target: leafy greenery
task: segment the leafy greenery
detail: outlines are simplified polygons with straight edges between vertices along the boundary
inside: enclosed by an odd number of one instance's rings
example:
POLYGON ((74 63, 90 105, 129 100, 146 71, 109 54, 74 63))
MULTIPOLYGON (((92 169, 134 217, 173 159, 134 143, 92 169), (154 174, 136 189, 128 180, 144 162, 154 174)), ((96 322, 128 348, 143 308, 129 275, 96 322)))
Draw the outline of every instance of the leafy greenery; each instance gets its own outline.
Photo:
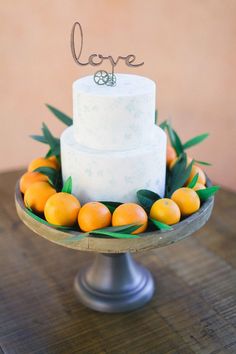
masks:
POLYGON ((210 166, 211 166, 211 163, 206 162, 197 160, 195 160, 196 163, 201 165, 210 166))
POLYGON ((34 170, 35 172, 39 172, 45 175, 49 178, 49 182, 54 186, 56 185, 56 183, 58 176, 58 171, 53 168, 49 167, 39 167, 34 170))
POLYGON ((216 193, 220 188, 219 186, 211 186, 213 187, 209 187, 205 189, 198 190, 196 191, 201 201, 205 201, 216 193))
POLYGON ((51 156, 56 156, 59 162, 60 160, 60 139, 53 136, 49 129, 44 122, 42 127, 43 135, 30 135, 30 137, 34 140, 44 144, 49 145, 49 149, 46 155, 46 159, 47 158, 51 156))
MULTIPOLYGON (((166 120, 159 125, 163 130, 167 130, 170 140, 171 146, 175 149, 177 156, 179 156, 187 149, 200 143, 206 139, 209 135, 209 133, 204 133, 197 136, 191 139, 184 143, 183 144, 180 138, 176 132, 172 127, 170 121, 166 120)), ((201 161, 195 161, 198 163, 204 165, 210 166, 211 164, 207 162, 201 161)))
POLYGON ((61 191, 65 193, 71 194, 72 192, 72 177, 70 176, 65 182, 61 191))
POLYGON ((45 123, 43 121, 42 125, 42 129, 41 127, 43 134, 43 135, 45 139, 48 143, 50 146, 54 146, 57 142, 59 139, 54 137, 45 123))
POLYGON ((122 204, 123 203, 118 202, 106 201, 100 201, 100 203, 104 204, 110 211, 112 214, 116 208, 122 204))
POLYGON ((68 126, 71 126, 73 122, 72 118, 71 118, 67 115, 56 108, 48 104, 46 104, 47 108, 62 122, 68 126))
POLYGON ((187 186, 189 188, 194 188, 198 180, 199 174, 200 173, 197 173, 190 182, 187 186))
POLYGON ((44 144, 48 144, 48 143, 44 136, 36 135, 30 135, 30 137, 36 141, 37 141, 44 144))
POLYGON ((140 236, 136 235, 131 234, 131 233, 137 230, 141 225, 133 224, 128 224, 130 225, 118 226, 113 227, 113 226, 95 230, 88 233, 91 234, 103 235, 117 238, 137 238, 140 236))
POLYGON ((166 193, 166 197, 171 197, 174 191, 182 187, 183 187, 190 175, 194 161, 193 159, 189 165, 187 165, 187 157, 186 153, 183 153, 179 158, 171 170, 168 171, 167 176, 166 193))
POLYGON ((168 121, 167 120, 163 121, 162 123, 160 123, 159 127, 164 130, 166 129, 168 125, 168 121))
POLYGON ((156 200, 160 199, 160 196, 156 193, 152 191, 144 189, 137 191, 137 198, 139 202, 146 211, 149 212, 153 204, 156 200))
POLYGON ((62 181, 61 170, 57 170, 50 167, 40 167, 34 170, 35 171, 36 171, 46 175, 49 179, 49 183, 58 191, 61 191, 62 187, 62 181))
POLYGON ((148 219, 151 220, 152 224, 153 223, 157 229, 162 230, 172 230, 172 227, 166 224, 151 218, 148 219))
POLYGON ((60 139, 53 136, 49 129, 45 123, 42 124, 42 129, 43 135, 45 139, 50 147, 50 148, 46 156, 47 158, 51 156, 60 156, 60 139))
POLYGON ((184 149, 181 141, 178 135, 174 129, 172 129, 170 122, 166 125, 166 126, 169 136, 171 143, 171 144, 174 148, 176 152, 177 156, 179 156, 183 153, 184 149))
POLYGON ((85 237, 88 237, 89 235, 96 236, 106 236, 119 239, 138 238, 140 237, 137 235, 133 235, 130 233, 138 229, 141 225, 131 224, 129 225, 120 226, 114 227, 110 227, 99 229, 85 233, 80 235, 76 235, 69 237, 62 242, 64 242, 68 243, 69 242, 73 242, 78 241, 85 237))
MULTIPOLYGON (((31 135, 30 137, 36 141, 40 142, 41 143, 49 145, 49 149, 46 155, 46 159, 47 158, 51 156, 56 156, 60 163, 60 139, 56 137, 54 137, 45 123, 43 123, 42 128, 43 135, 31 135)), ((70 117, 56 108, 48 104, 46 104, 46 105, 51 112, 62 122, 68 126, 72 125, 73 121, 70 117)))
POLYGON ((183 148, 186 149, 190 148, 191 147, 200 143, 208 137, 209 135, 208 133, 204 133, 204 134, 199 135, 189 140, 185 143, 183 144, 183 148))
POLYGON ((67 231, 65 230, 71 230, 75 229, 73 227, 69 227, 56 225, 49 223, 44 219, 40 217, 34 213, 33 213, 32 209, 27 206, 26 209, 27 214, 31 216, 34 219, 39 222, 43 224, 57 229, 63 230, 67 231))
POLYGON ((113 232, 107 232, 109 231, 105 232, 100 230, 95 230, 97 231, 93 231, 89 233, 95 235, 100 235, 109 236, 115 238, 121 239, 134 238, 138 238, 141 236, 130 234, 121 233, 113 232))
POLYGON ((128 225, 116 226, 111 226, 99 229, 98 229, 91 232, 96 232, 97 230, 107 232, 117 232, 122 233, 129 234, 135 231, 143 225, 139 224, 126 224, 128 225))

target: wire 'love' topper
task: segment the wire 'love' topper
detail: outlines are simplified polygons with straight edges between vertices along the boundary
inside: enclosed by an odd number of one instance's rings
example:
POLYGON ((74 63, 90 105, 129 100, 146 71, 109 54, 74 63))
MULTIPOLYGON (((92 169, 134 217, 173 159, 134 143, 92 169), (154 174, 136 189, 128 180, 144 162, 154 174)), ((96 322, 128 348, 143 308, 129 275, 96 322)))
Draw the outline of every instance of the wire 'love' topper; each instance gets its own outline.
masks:
POLYGON ((81 24, 79 22, 75 22, 72 28, 71 35, 71 49, 72 55, 76 63, 77 64, 83 66, 90 65, 94 66, 98 66, 102 64, 104 60, 109 60, 112 69, 110 74, 106 70, 101 70, 97 71, 94 75, 94 82, 99 85, 116 86, 116 77, 114 73, 114 70, 116 66, 121 59, 124 60, 126 65, 130 67, 136 67, 143 66, 144 62, 139 63, 135 63, 136 56, 132 54, 125 56, 119 56, 115 59, 110 55, 106 56, 99 54, 94 53, 89 56, 87 61, 83 62, 80 60, 82 54, 83 46, 83 32, 81 24), (79 46, 79 50, 77 55, 75 40, 76 42, 76 31, 78 34, 79 46), (75 29, 78 28, 78 31, 75 29))

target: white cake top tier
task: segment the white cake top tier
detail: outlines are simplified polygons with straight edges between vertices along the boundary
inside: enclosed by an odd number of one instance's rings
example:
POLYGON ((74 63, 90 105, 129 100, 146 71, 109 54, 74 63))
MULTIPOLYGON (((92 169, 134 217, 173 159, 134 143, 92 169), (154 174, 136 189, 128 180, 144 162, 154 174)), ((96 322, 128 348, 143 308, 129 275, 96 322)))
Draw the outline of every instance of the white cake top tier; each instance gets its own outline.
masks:
POLYGON ((99 85, 94 82, 93 76, 87 76, 78 80, 73 83, 73 104, 74 132, 77 142, 81 145, 91 148, 103 150, 123 150, 136 148, 142 144, 148 144, 153 138, 153 130, 155 115, 155 83, 151 80, 145 77, 127 74, 116 74, 117 83, 114 87, 103 85, 99 85))

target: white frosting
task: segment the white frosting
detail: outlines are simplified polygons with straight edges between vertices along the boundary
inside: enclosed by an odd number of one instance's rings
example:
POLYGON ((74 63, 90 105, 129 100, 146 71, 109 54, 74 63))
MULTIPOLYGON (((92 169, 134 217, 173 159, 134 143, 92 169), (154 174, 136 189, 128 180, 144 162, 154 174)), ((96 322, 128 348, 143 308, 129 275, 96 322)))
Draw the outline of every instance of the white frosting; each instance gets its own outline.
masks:
POLYGON ((67 128, 63 133, 61 137, 61 153, 63 177, 64 182, 71 175, 73 183, 73 194, 77 196, 81 203, 92 201, 107 201, 136 202, 136 192, 140 189, 148 189, 158 193, 162 198, 165 188, 166 154, 166 134, 158 127, 153 124, 152 128, 154 136, 152 142, 147 145, 143 145, 136 149, 124 151, 111 151, 95 150, 79 145, 74 136, 72 127, 67 128))
POLYGON ((73 111, 75 138, 80 145, 96 149, 105 150, 125 150, 137 148, 141 145, 149 144, 153 139, 154 130, 153 129, 155 113, 155 83, 151 80, 145 77, 135 75, 121 74, 116 74, 117 79, 117 83, 115 87, 97 85, 94 81, 92 76, 86 76, 74 82, 73 87, 73 111))

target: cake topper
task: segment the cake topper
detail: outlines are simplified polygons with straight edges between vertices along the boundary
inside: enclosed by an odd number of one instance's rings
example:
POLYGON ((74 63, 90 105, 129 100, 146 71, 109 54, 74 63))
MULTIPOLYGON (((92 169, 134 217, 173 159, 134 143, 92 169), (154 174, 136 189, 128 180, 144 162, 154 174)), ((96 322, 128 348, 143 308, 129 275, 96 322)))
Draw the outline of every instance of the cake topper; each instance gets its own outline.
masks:
POLYGON ((81 24, 79 22, 75 22, 72 28, 71 35, 71 49, 72 55, 76 63, 76 64, 84 66, 88 65, 97 66, 101 65, 105 59, 110 62, 112 70, 109 74, 106 70, 101 70, 97 71, 94 75, 94 82, 99 85, 116 86, 116 77, 114 73, 114 70, 116 66, 121 59, 124 60, 126 65, 130 67, 136 67, 143 66, 144 62, 139 63, 135 63, 136 56, 132 54, 125 56, 119 56, 115 59, 110 55, 106 56, 99 54, 94 53, 89 56, 87 61, 82 62, 80 58, 82 54, 83 46, 83 32, 81 24), (79 47, 79 51, 77 55, 75 42, 76 32, 77 27, 79 31, 78 35, 78 39, 80 44, 79 47))

